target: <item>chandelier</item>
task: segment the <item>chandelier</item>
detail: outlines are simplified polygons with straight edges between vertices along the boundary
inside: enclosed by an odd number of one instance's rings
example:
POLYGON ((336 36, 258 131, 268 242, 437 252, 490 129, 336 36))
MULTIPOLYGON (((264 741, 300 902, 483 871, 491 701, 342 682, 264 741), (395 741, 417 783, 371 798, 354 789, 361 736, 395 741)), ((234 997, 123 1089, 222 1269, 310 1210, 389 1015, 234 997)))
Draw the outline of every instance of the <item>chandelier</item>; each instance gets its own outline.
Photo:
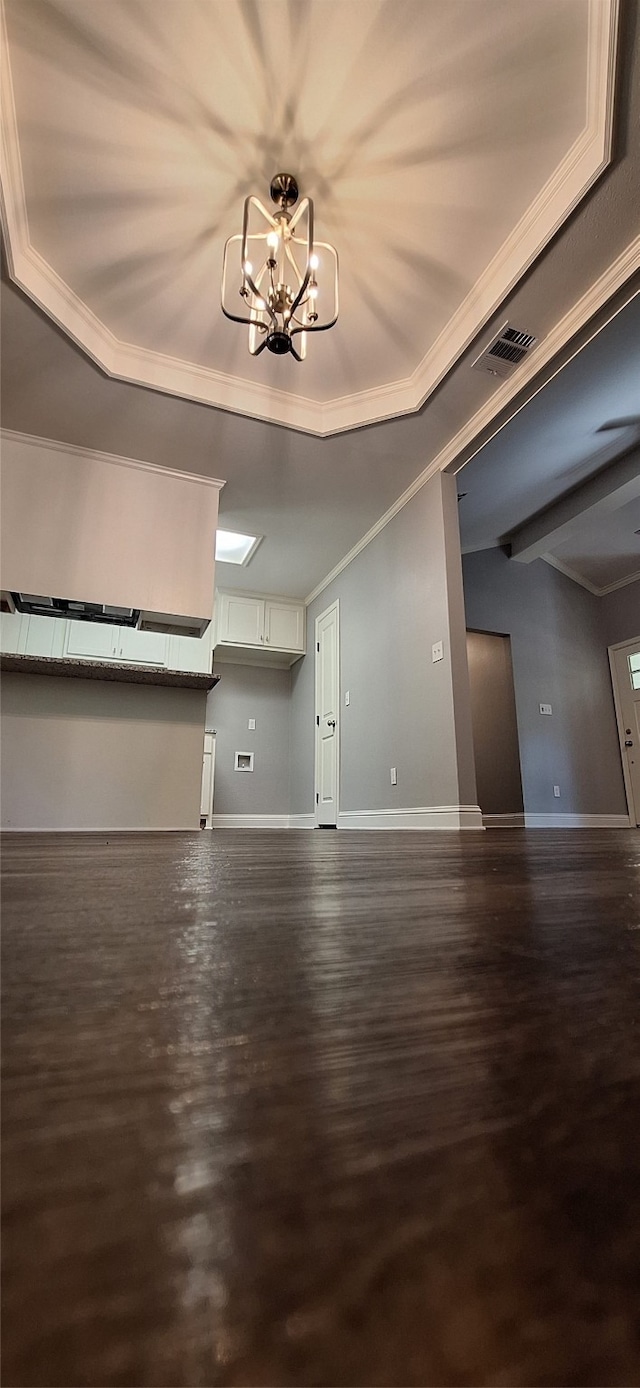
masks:
POLYGON ((297 361, 305 359, 307 334, 333 328, 338 316, 338 256, 332 245, 314 240, 314 211, 312 199, 304 197, 295 212, 289 211, 298 201, 298 184, 292 175, 280 172, 271 181, 270 196, 277 210, 270 212, 253 194, 245 199, 242 233, 229 238, 225 244, 222 275, 222 310, 226 317, 249 327, 249 352, 257 357, 266 347, 276 355, 292 354, 297 361), (237 304, 236 293, 242 301, 242 306, 237 304))

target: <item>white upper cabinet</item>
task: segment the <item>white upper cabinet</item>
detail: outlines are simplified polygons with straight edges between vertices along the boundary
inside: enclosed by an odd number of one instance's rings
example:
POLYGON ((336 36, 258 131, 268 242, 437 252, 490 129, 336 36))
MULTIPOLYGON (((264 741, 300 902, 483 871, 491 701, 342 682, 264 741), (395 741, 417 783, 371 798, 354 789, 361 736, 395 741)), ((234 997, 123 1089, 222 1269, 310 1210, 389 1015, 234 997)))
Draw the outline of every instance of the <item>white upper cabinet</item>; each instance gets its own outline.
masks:
POLYGON ((273 647, 285 650, 304 652, 304 622, 305 610, 302 605, 293 606, 270 600, 266 600, 265 605, 265 627, 264 631, 265 643, 273 647))
POLYGON ((246 646, 260 646, 264 641, 264 599, 223 593, 219 593, 220 608, 219 615, 219 641, 246 646))
POLYGON ((218 592, 216 598, 214 646, 217 660, 289 666, 305 652, 305 608, 303 603, 265 596, 218 592))

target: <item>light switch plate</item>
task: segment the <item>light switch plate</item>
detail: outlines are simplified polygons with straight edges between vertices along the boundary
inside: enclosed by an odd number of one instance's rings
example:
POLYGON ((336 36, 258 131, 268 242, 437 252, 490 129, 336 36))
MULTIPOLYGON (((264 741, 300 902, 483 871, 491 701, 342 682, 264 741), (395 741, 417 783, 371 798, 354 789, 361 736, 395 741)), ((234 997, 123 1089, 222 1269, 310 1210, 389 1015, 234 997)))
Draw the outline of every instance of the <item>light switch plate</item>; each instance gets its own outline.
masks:
POLYGON ((345 693, 345 706, 349 706, 350 702, 350 691, 347 690, 345 693))
POLYGON ((444 655, 443 642, 442 640, 432 644, 432 662, 436 663, 443 660, 444 655))
POLYGON ((390 778, 392 786, 397 784, 397 768, 391 766, 390 771, 390 778))
POLYGON ((551 704, 544 703, 540 703, 539 706, 540 714, 545 715, 552 715, 552 708, 551 704))
POLYGON ((253 731, 256 729, 256 722, 255 718, 249 718, 248 723, 248 730, 253 731))

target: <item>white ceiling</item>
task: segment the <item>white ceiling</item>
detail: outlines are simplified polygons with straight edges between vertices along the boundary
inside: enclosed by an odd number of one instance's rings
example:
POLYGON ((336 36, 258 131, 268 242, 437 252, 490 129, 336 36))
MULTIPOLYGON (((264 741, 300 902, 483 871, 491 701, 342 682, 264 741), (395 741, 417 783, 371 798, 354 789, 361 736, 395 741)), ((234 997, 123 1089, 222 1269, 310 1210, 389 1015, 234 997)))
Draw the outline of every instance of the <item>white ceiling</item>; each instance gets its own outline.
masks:
MULTIPOLYGON (((507 298, 420 411, 326 438, 292 430, 169 394, 159 379, 154 390, 109 377, 54 322, 64 318, 39 294, 44 314, 14 286, 3 286, 3 420, 5 428, 227 479, 221 498, 221 523, 228 528, 265 535, 247 569, 219 569, 219 582, 236 588, 305 597, 419 481, 427 468, 457 466, 515 409, 521 410, 459 476, 459 489, 469 491, 459 510, 467 548, 493 544, 602 465, 600 424, 611 417, 638 413, 638 366, 629 349, 638 343, 638 325, 628 309, 595 339, 603 355, 587 374, 578 400, 568 367, 522 410, 527 394, 556 369, 556 352, 591 333, 589 324, 615 292, 628 299, 630 278, 640 265, 637 188, 640 182, 640 50, 634 9, 625 9, 621 34, 614 159, 606 174, 507 298), (473 358, 507 316, 518 326, 536 332, 541 340, 528 374, 503 383, 470 369, 473 358)), ((11 0, 9 21, 30 32, 19 41, 27 63, 39 61, 36 49, 50 46, 56 54, 55 28, 80 8, 84 20, 103 5, 11 0)), ((91 143, 97 161, 114 168, 119 151, 127 151, 127 127, 106 124, 102 146, 91 143)), ((83 59, 98 91, 115 82, 117 102, 122 95, 100 44, 93 54, 89 43, 83 59)), ((78 190, 76 213, 59 205, 52 185, 49 223, 57 208, 78 241, 92 209, 78 190)), ((146 2, 110 0, 112 14, 154 29, 146 2)), ((217 316, 217 270, 206 293, 210 332, 235 331, 217 316)), ((105 280, 115 287, 120 271, 129 285, 135 276, 120 252, 106 263, 105 280)), ((34 128, 36 146, 48 144, 34 89, 34 118, 23 112, 22 129, 34 128)), ((364 111, 376 109, 366 71, 360 69, 356 96, 364 111)), ((243 13, 250 30, 270 4, 228 4, 243 13)), ((54 111, 48 143, 50 161, 64 160, 54 111)), ((529 0, 503 0, 509 13, 526 14, 529 0)), ((496 130, 501 120, 500 82, 494 89, 496 130)), ((106 226, 111 226, 107 191, 101 206, 106 226)), ((16 274, 15 245, 9 244, 10 268, 16 274)), ((514 48, 504 49, 507 79, 514 48)), ((487 33, 488 46, 500 48, 493 31, 487 33)), ((131 64, 129 87, 133 88, 138 67, 131 64)), ((148 102, 143 65, 139 80, 148 102)), ((484 7, 467 0, 472 15, 484 7)), ((368 11, 387 9, 373 2, 368 11)))
POLYGON ((4 177, 15 278, 112 374, 323 434, 416 408, 459 355, 606 161, 611 63, 610 0, 358 0, 47 0, 5 0, 12 83, 6 85, 7 128, 15 146, 4 177), (297 175, 303 192, 315 197, 319 235, 337 245, 341 263, 341 312, 337 328, 310 341, 307 362, 249 356, 245 330, 224 320, 217 305, 223 242, 240 227, 242 200, 249 191, 267 197, 269 179, 282 166, 297 175))

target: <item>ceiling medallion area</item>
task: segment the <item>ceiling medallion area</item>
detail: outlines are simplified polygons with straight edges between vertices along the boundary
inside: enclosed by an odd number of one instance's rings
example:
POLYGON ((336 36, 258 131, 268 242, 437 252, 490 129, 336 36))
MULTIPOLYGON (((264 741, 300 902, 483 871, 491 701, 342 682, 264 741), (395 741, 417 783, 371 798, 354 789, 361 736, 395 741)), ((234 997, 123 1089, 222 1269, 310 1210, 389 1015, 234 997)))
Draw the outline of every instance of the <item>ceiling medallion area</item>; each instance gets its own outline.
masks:
POLYGON ((308 334, 333 328, 338 318, 338 259, 336 250, 328 243, 314 241, 314 202, 306 196, 292 214, 299 195, 297 180, 290 174, 280 172, 271 180, 270 195, 278 210, 272 214, 254 194, 245 198, 242 233, 228 238, 223 257, 221 305, 226 318, 249 327, 249 352, 256 357, 265 349, 278 356, 290 354, 299 362, 305 359, 308 334), (230 281, 234 277, 243 312, 232 311, 236 304, 230 281))

